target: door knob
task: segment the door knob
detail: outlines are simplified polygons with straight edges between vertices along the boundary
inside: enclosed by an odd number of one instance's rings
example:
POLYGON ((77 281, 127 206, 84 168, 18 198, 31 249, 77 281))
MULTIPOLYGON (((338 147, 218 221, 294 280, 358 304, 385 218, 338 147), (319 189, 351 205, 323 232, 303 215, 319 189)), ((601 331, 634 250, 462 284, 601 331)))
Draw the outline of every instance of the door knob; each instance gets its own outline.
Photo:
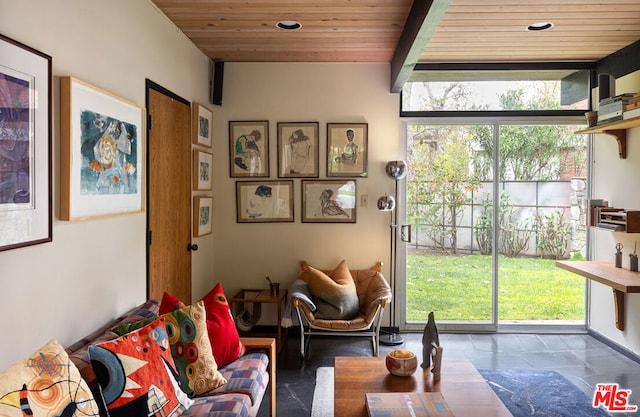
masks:
POLYGON ((197 251, 198 249, 198 245, 196 244, 188 244, 187 246, 187 250, 190 251, 197 251))

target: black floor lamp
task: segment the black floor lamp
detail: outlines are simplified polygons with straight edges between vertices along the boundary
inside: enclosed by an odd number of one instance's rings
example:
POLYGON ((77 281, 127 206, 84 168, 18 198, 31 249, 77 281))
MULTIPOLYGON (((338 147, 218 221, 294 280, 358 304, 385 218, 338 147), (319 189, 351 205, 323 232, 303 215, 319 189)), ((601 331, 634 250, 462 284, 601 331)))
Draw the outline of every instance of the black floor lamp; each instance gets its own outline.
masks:
MULTIPOLYGON (((390 280, 392 291, 393 303, 395 303, 396 299, 397 263, 398 225, 398 210, 395 210, 395 203, 398 198, 399 181, 405 177, 407 173, 406 170, 407 166, 405 161, 391 161, 387 163, 385 170, 388 176, 395 180, 395 195, 392 197, 386 194, 378 199, 377 206, 380 211, 391 211, 390 238, 390 280)), ((390 334, 381 336, 380 341, 381 344, 390 346, 402 344, 404 341, 395 331, 396 324, 395 317, 395 304, 391 305, 390 316, 391 330, 390 334)))

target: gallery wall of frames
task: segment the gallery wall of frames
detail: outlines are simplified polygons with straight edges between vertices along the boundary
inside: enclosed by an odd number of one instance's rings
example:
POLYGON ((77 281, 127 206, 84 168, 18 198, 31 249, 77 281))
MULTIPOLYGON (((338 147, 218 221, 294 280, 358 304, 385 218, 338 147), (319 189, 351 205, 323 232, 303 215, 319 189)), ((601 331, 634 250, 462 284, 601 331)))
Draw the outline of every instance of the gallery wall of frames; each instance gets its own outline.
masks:
POLYGON ((229 155, 230 177, 246 179, 236 181, 236 215, 238 223, 294 222, 294 179, 301 179, 301 223, 356 223, 357 178, 367 178, 368 136, 368 123, 327 123, 326 136, 326 155, 320 155, 319 122, 277 122, 277 136, 276 140, 277 154, 277 180, 270 179, 270 154, 269 121, 229 121, 229 155), (319 178, 319 167, 321 163, 326 164, 326 178, 319 178))

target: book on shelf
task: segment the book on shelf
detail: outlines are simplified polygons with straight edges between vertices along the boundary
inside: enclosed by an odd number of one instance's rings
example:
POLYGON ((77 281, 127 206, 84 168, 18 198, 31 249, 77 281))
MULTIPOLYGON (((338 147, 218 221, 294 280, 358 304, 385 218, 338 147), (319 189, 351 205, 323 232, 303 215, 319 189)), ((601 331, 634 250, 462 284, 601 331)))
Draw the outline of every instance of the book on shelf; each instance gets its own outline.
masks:
POLYGON ((606 113, 604 112, 598 112, 598 116, 597 119, 600 120, 606 120, 614 117, 621 116, 623 113, 623 108, 619 110, 606 113))
POLYGON ((454 417, 454 415, 441 393, 437 392, 418 392, 400 393, 394 392, 392 393, 366 393, 366 409, 370 417, 403 417, 407 416, 424 417, 454 417))
POLYGON ((622 111, 624 108, 623 102, 615 102, 617 103, 613 103, 604 105, 600 105, 598 108, 598 116, 619 111, 622 111))
POLYGON ((618 114, 605 115, 608 117, 603 117, 602 119, 599 117, 596 124, 601 125, 609 123, 616 121, 623 120, 623 116, 624 118, 622 111, 618 114))
POLYGON ((623 94, 618 95, 611 97, 605 98, 601 100, 599 100, 599 105, 601 106, 605 104, 615 103, 620 102, 624 102, 637 97, 640 97, 640 93, 625 93, 623 94))
POLYGON ((628 119, 640 116, 640 106, 639 107, 632 109, 623 111, 623 119, 628 119))
POLYGON ((625 108, 628 107, 632 107, 640 105, 640 97, 636 97, 629 100, 624 104, 625 108))
POLYGON ((614 231, 622 231, 625 229, 624 225, 617 224, 605 223, 602 222, 597 224, 597 227, 600 228, 609 230, 614 231))

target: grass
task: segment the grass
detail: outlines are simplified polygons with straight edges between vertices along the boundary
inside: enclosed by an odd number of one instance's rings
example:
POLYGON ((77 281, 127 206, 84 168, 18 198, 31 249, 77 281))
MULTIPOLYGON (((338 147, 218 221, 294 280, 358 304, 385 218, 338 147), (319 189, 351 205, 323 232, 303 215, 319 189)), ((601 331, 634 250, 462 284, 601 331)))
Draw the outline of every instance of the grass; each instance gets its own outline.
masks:
MULTIPOLYGON (((409 255, 407 259, 407 321, 426 321, 429 312, 433 311, 438 320, 467 321, 471 320, 484 321, 491 320, 491 257, 480 255, 409 255)), ((559 320, 584 320, 584 278, 556 267, 554 260, 535 258, 511 258, 500 256, 498 262, 498 316, 500 321, 559 320)))

